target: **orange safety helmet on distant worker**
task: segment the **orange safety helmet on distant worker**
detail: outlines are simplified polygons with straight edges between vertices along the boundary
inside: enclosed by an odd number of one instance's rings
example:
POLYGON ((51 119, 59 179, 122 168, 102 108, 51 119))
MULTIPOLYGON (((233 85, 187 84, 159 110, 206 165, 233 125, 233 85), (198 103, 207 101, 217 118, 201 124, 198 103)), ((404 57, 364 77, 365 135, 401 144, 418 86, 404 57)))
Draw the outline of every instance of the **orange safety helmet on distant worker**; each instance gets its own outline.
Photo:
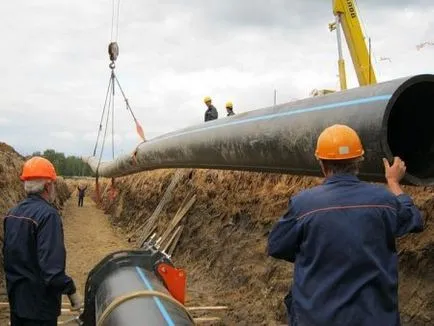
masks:
POLYGON ((56 180, 57 177, 55 169, 52 163, 48 160, 42 157, 36 156, 25 162, 23 169, 22 174, 19 178, 23 181, 41 178, 45 179, 56 180))
POLYGON ((315 155, 317 159, 332 160, 342 160, 359 158, 363 156, 364 150, 360 139, 357 133, 351 128, 345 125, 336 124, 323 130, 323 131, 318 138, 315 155))

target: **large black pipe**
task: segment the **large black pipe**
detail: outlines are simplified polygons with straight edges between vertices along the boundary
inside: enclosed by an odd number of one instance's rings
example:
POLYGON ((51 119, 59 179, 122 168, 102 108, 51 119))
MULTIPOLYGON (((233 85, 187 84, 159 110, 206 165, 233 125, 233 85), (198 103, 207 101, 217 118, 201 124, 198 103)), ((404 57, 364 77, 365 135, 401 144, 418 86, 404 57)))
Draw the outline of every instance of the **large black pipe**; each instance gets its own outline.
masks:
POLYGON ((99 166, 95 157, 86 160, 100 176, 115 177, 146 170, 165 168, 196 168, 242 170, 284 173, 315 176, 321 175, 318 163, 313 155, 318 135, 325 127, 338 123, 349 125, 359 133, 365 149, 365 160, 360 172, 360 178, 369 181, 384 181, 384 168, 381 157, 387 157, 390 161, 393 156, 400 156, 406 163, 408 169, 403 183, 418 185, 434 185, 434 76, 429 74, 403 78, 317 97, 315 97, 239 114, 228 118, 223 118, 161 136, 139 145, 136 152, 136 161, 127 155, 110 162, 104 162, 99 166))
POLYGON ((165 255, 151 247, 142 250, 132 251, 124 251, 111 254, 104 259, 90 272, 86 285, 84 313, 79 317, 85 326, 120 326, 139 325, 172 326, 176 325, 191 326, 195 323, 183 305, 171 297, 171 295, 155 272, 156 266, 160 263, 171 264, 165 255), (162 296, 148 295, 151 291, 162 296), (133 296, 138 293, 142 295, 133 296))

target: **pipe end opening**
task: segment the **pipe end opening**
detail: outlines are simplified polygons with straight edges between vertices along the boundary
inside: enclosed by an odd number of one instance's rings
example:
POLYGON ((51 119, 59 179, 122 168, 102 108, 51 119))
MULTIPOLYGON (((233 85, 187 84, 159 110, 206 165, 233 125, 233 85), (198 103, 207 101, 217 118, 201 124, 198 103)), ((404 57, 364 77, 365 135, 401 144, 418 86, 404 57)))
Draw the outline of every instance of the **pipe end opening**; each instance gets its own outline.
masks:
POLYGON ((403 84, 400 90, 397 90, 395 101, 389 111, 387 134, 387 143, 392 155, 397 156, 404 160, 407 168, 407 180, 416 185, 434 185, 434 75, 417 76, 416 79, 408 81, 410 86, 403 84))

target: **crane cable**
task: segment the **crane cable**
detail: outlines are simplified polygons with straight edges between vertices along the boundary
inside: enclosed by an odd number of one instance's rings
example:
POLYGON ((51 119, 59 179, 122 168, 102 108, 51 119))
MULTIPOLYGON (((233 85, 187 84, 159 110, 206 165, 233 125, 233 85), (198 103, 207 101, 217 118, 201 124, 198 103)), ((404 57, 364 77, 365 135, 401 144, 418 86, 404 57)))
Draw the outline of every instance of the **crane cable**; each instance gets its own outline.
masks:
POLYGON ((110 112, 112 116, 111 132, 112 134, 112 155, 114 160, 114 129, 115 109, 114 105, 115 87, 117 85, 126 104, 126 109, 131 115, 136 127, 136 131, 142 140, 142 141, 146 141, 144 135, 143 129, 140 124, 134 113, 115 73, 115 62, 119 54, 119 47, 117 42, 119 31, 119 22, 120 0, 112 0, 112 13, 111 36, 111 41, 108 47, 108 52, 110 59, 109 67, 111 71, 105 99, 100 120, 97 137, 93 152, 93 156, 97 156, 97 150, 103 128, 103 122, 106 113, 106 117, 104 133, 102 140, 102 144, 99 158, 97 170, 100 165, 105 144, 105 140, 107 135, 108 123, 110 112), (117 1, 117 5, 116 7, 115 1, 117 1))
POLYGON ((115 41, 116 42, 118 38, 119 26, 119 16, 120 4, 120 0, 118 0, 117 10, 116 17, 116 36, 114 40, 113 37, 115 21, 115 0, 113 0, 112 3, 112 16, 111 35, 111 41, 115 41))
MULTIPOLYGON (((98 129, 97 137, 93 152, 93 156, 96 157, 101 134, 103 130, 103 122, 105 117, 105 123, 103 135, 101 149, 99 154, 98 163, 96 170, 96 194, 98 202, 100 202, 98 175, 98 170, 101 162, 106 140, 108 128, 109 128, 109 118, 111 112, 112 120, 111 126, 112 142, 112 158, 114 159, 115 152, 114 149, 114 142, 115 128, 114 124, 115 116, 115 86, 117 85, 119 88, 126 104, 126 108, 131 114, 136 126, 136 131, 144 143, 145 139, 143 130, 139 122, 134 114, 126 96, 115 73, 115 62, 119 54, 119 47, 117 42, 119 31, 119 22, 120 0, 113 0, 112 5, 111 39, 108 48, 108 52, 110 59, 109 67, 111 71, 101 116, 98 129), (116 10, 115 1, 117 1, 117 8, 116 10)), ((112 179, 112 189, 114 186, 114 179, 112 179)))

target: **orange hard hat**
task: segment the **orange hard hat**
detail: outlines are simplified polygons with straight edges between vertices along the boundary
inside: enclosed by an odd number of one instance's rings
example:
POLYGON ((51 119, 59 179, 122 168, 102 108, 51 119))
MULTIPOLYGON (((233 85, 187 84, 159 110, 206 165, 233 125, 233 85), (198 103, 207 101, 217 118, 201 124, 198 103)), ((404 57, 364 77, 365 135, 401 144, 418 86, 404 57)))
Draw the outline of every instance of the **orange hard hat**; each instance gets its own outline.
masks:
POLYGON ((364 150, 360 139, 357 133, 351 128, 345 125, 336 124, 325 129, 318 138, 315 155, 317 159, 334 160, 341 160, 358 158, 363 156, 364 150))
POLYGON ((52 163, 48 160, 42 157, 36 156, 26 161, 23 167, 22 176, 21 174, 20 179, 24 181, 28 180, 41 178, 48 179, 55 181, 57 177, 55 169, 52 163))

